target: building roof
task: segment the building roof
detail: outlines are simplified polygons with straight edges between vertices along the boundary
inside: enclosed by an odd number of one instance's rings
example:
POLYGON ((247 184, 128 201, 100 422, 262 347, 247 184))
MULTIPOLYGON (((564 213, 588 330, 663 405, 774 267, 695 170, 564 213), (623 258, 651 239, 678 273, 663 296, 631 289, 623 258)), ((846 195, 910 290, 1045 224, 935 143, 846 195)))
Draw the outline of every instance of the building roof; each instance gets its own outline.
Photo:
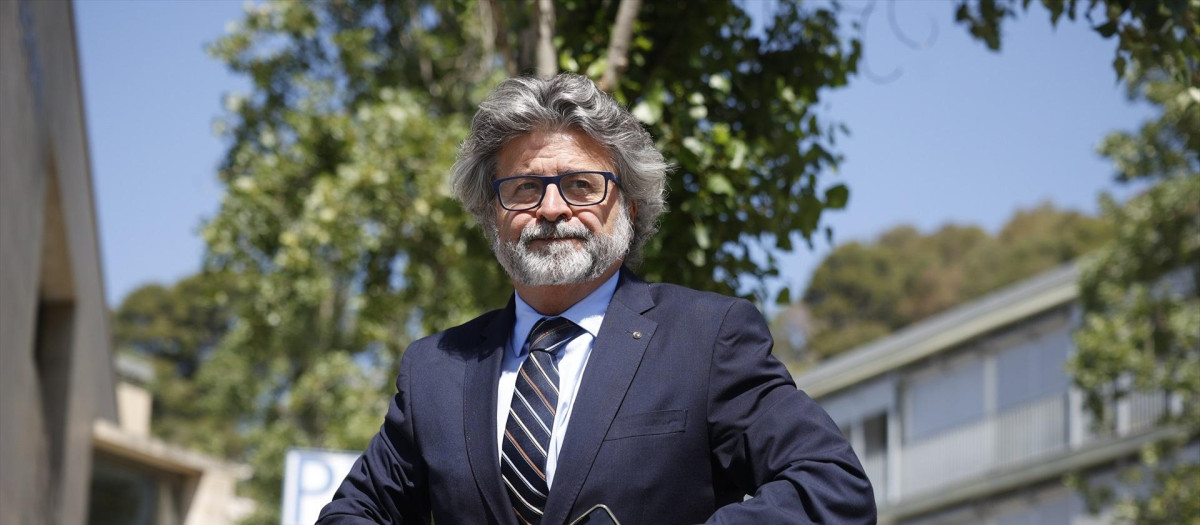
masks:
POLYGON ((129 381, 136 384, 145 385, 153 382, 155 373, 153 366, 150 361, 142 357, 128 353, 117 353, 115 360, 115 366, 118 379, 129 381))
POLYGON ((946 350, 993 330, 1074 300, 1078 295, 1078 266, 1070 263, 1019 282, 906 327, 892 334, 849 350, 795 377, 797 385, 813 397, 821 397, 946 350))

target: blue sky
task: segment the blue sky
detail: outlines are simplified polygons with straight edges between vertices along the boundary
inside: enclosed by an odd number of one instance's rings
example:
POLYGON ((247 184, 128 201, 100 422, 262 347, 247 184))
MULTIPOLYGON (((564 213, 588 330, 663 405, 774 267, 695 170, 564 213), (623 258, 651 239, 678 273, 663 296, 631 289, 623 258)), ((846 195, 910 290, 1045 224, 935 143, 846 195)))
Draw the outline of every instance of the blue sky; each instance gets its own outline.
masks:
MULTIPOLYGON (((1149 105, 1129 103, 1111 68, 1116 42, 1102 39, 1084 23, 1073 23, 1064 17, 1057 28, 1051 26, 1048 13, 1035 3, 1028 14, 1006 24, 1000 52, 991 52, 953 21, 953 4, 940 1, 896 1, 896 23, 909 40, 924 41, 933 33, 936 37, 928 48, 915 50, 905 45, 888 24, 887 4, 880 2, 866 26, 864 66, 876 77, 895 78, 888 82, 873 81, 864 72, 845 89, 829 93, 825 113, 846 123, 853 135, 838 144, 846 159, 835 178, 852 188, 847 210, 829 214, 836 241, 867 240, 898 224, 911 224, 927 232, 950 222, 976 224, 995 233, 1018 208, 1030 208, 1048 200, 1061 207, 1096 214, 1098 195, 1105 190, 1123 198, 1133 190, 1114 183, 1112 165, 1095 153, 1096 147, 1109 132, 1133 129, 1154 114, 1149 105)), ((832 247, 819 241, 814 252, 803 248, 785 258, 786 282, 803 288, 819 261, 832 247)), ((850 1, 851 8, 867 5, 850 1)))
MULTIPOLYGON (((875 78, 862 73, 846 88, 826 94, 821 111, 850 127, 852 135, 837 142, 846 159, 839 173, 826 179, 848 183, 852 191, 848 209, 828 215, 837 242, 868 239, 897 224, 912 224, 926 231, 950 222, 977 224, 995 232, 1015 210, 1049 201, 1066 208, 1094 212, 1100 191, 1130 192, 1112 182, 1112 167, 1093 152, 1107 132, 1132 129, 1152 114, 1147 106, 1128 103, 1110 68, 1116 41, 1102 39, 1083 23, 1064 20, 1055 30, 1040 6, 1007 25, 1000 54, 990 52, 953 21, 950 1, 896 1, 896 21, 907 38, 924 41, 936 24, 936 38, 926 50, 907 48, 888 23, 887 2, 879 2, 867 24, 865 64, 875 78)), ((230 74, 203 50, 242 14, 242 2, 144 2, 76 0, 75 10, 107 299, 114 306, 132 289, 149 282, 169 283, 198 270, 203 251, 198 227, 217 211, 221 192, 215 173, 225 146, 210 130, 224 93, 248 91, 249 83, 230 74)), ((812 252, 799 243, 797 251, 784 257, 783 282, 801 287, 830 246, 822 240, 812 252)), ((849 1, 852 10, 868 4, 849 1)))

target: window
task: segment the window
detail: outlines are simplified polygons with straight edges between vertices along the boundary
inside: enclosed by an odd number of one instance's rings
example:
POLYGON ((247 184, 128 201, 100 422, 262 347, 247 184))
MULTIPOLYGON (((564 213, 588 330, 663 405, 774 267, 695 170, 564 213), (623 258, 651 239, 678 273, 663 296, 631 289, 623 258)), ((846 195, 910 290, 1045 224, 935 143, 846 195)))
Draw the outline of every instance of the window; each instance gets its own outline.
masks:
POLYGON ((887 415, 884 413, 867 419, 863 422, 862 429, 864 435, 860 459, 865 471, 873 486, 876 502, 886 502, 888 481, 887 476, 887 415))
POLYGON ((886 454, 887 448, 887 419, 886 414, 880 414, 876 416, 866 419, 863 424, 864 436, 864 456, 869 458, 880 457, 886 454))
POLYGON ((1068 389, 1070 380, 1064 368, 1071 346, 1070 335, 1065 327, 1001 351, 996 356, 997 384, 997 409, 1001 411, 1029 401, 1057 394, 1064 394, 1068 389))
POLYGON ((88 524, 141 525, 175 524, 183 522, 179 504, 181 494, 182 480, 179 476, 151 469, 112 455, 95 452, 90 487, 88 524))
POLYGON ((906 414, 905 420, 905 440, 918 440, 979 419, 984 415, 984 370, 982 360, 976 356, 970 356, 941 367, 937 367, 920 372, 907 380, 904 395, 906 414))

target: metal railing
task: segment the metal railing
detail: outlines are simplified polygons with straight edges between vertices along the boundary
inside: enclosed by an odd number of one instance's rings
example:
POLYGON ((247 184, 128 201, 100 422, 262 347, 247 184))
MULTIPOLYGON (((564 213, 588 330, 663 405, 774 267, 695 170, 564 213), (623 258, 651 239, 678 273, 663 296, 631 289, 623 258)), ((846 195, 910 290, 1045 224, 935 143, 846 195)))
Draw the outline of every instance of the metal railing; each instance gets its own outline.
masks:
MULTIPOLYGON (((1010 468, 1032 463, 1049 456, 1066 452, 1070 449, 1070 432, 1072 418, 1087 418, 1078 407, 1072 407, 1067 394, 1063 393, 1035 399, 976 420, 903 445, 900 449, 900 493, 907 498, 985 475, 991 471, 1010 468)), ((1088 434, 1081 444, 1143 432, 1154 428, 1168 409, 1167 397, 1161 393, 1138 392, 1120 402, 1116 420, 1117 433, 1088 434)), ((881 478, 870 477, 875 486, 886 485, 885 477, 886 454, 872 459, 867 475, 877 472, 881 478)))
POLYGON ((1018 464, 1047 454, 1064 451, 1068 444, 1068 397, 1064 394, 1037 399, 1011 408, 1000 413, 994 418, 995 447, 991 466, 1000 467, 1018 464))
POLYGON ((879 453, 875 454, 862 456, 862 465, 868 478, 871 482, 876 502, 881 503, 887 501, 887 474, 886 469, 887 457, 885 453, 879 453))
POLYGON ((947 430, 932 436, 904 445, 901 452, 901 492, 905 497, 976 476, 982 473, 989 466, 992 435, 991 430, 993 419, 984 419, 947 430))

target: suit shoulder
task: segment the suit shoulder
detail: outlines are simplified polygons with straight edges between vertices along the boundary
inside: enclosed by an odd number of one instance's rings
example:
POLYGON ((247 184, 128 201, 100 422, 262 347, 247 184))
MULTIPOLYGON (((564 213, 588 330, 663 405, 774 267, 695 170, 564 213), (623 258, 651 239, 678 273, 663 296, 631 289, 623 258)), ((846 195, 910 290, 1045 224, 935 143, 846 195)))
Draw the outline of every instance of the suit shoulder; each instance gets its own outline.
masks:
POLYGON ((460 325, 426 336, 411 343, 405 352, 405 356, 413 354, 415 359, 419 355, 429 353, 447 353, 452 349, 456 351, 476 348, 482 336, 486 330, 497 317, 503 313, 504 309, 496 309, 483 314, 460 325))
POLYGON ((686 304, 702 307, 706 309, 713 309, 726 310, 736 303, 743 302, 753 306, 750 302, 740 298, 728 296, 714 292, 702 291, 693 289, 679 285, 666 283, 648 283, 651 295, 657 306, 672 306, 686 304))

